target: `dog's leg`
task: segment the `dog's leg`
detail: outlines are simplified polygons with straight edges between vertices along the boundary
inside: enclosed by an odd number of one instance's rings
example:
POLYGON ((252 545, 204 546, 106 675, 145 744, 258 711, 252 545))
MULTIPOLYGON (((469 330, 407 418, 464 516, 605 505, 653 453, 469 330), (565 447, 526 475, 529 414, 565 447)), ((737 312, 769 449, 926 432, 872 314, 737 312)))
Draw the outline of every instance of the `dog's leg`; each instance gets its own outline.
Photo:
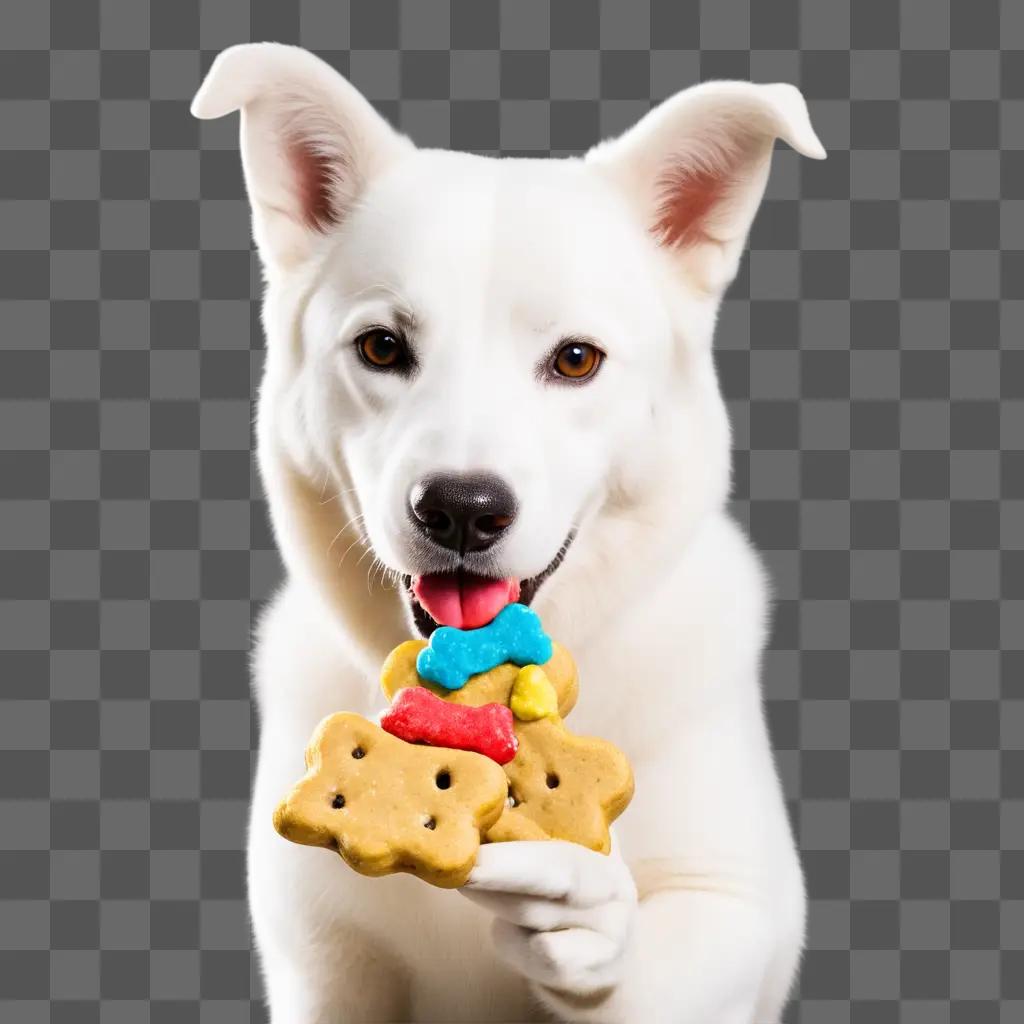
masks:
POLYGON ((287 752, 301 749, 301 741, 289 736, 265 735, 254 787, 249 829, 248 892, 252 925, 264 977, 271 1024, 344 1024, 407 1019, 408 988, 394 953, 366 925, 363 902, 353 884, 357 876, 324 850, 296 846, 277 835, 271 824, 274 805, 294 780, 295 769, 287 752))
POLYGON ((354 1022, 386 1022, 409 1019, 405 986, 386 967, 387 957, 380 955, 373 942, 351 928, 336 940, 308 944, 298 949, 289 949, 264 930, 259 942, 271 1024, 350 1024, 354 1022))
POLYGON ((265 836, 250 851, 250 902, 254 932, 261 962, 272 1024, 346 1024, 350 1022, 393 1021, 408 1018, 408 988, 393 955, 373 936, 346 917, 338 896, 337 872, 324 872, 325 867, 335 867, 321 850, 280 849, 278 836, 265 836))
POLYGON ((637 797, 628 811, 630 830, 622 834, 621 854, 630 868, 638 899, 623 923, 629 893, 618 883, 610 859, 573 845, 510 843, 488 848, 480 881, 489 894, 485 902, 498 917, 495 933, 497 952, 532 983, 539 998, 562 1020, 616 1024, 776 1024, 791 983, 802 942, 804 919, 803 885, 758 707, 751 701, 738 709, 734 704, 677 716, 677 746, 660 760, 635 761, 637 797))
POLYGON ((776 1024, 784 1001, 772 1007, 759 1005, 759 996, 772 956, 776 937, 762 910, 730 895, 699 891, 673 891, 652 894, 640 902, 621 980, 615 987, 583 997, 541 984, 534 986, 539 997, 561 1020, 667 1024, 776 1024))
POLYGON ((583 848, 564 843, 518 842, 485 847, 464 894, 496 915, 494 938, 498 954, 532 982, 540 999, 562 1019, 630 1024, 639 1020, 677 1024, 764 1024, 778 1019, 789 978, 770 978, 777 950, 786 949, 791 963, 799 944, 800 928, 794 928, 791 943, 752 893, 731 889, 726 879, 675 869, 666 861, 637 865, 640 885, 659 884, 638 903, 629 870, 613 855, 607 858, 583 848))

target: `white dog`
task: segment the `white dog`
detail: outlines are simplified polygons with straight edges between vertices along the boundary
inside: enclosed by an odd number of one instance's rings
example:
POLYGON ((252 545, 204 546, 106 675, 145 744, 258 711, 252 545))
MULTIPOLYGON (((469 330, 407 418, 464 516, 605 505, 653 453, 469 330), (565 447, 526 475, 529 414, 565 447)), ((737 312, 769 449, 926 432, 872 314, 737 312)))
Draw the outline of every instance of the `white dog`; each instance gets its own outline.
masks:
POLYGON ((256 240, 265 269, 266 372, 258 401, 258 458, 289 579, 262 621, 254 664, 262 734, 249 837, 249 900, 274 1023, 558 1020, 688 1024, 776 1022, 797 969, 804 934, 805 892, 763 715, 758 673, 767 619, 765 580, 757 557, 725 511, 729 482, 729 428, 711 357, 714 320, 764 190, 776 136, 811 158, 824 157, 799 92, 791 86, 718 81, 689 89, 662 103, 625 134, 571 160, 501 159, 417 147, 390 127, 345 79, 301 49, 258 43, 220 54, 192 104, 198 118, 216 118, 241 109, 241 148, 256 240), (272 809, 301 773, 303 748, 320 718, 342 708, 373 716, 384 707, 377 680, 382 658, 414 629, 478 625, 518 593, 578 660, 582 685, 573 729, 613 740, 633 761, 637 795, 618 825, 612 857, 562 842, 486 845, 466 889, 444 892, 407 875, 365 879, 325 852, 287 844, 271 828, 272 809))

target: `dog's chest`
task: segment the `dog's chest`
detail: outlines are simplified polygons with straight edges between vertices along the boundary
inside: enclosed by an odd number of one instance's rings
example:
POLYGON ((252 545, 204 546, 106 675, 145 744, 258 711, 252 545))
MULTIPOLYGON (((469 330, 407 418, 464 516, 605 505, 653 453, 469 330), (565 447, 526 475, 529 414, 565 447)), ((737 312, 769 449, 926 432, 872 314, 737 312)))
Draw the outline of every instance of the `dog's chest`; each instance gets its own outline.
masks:
POLYGON ((411 1019, 456 1021, 501 1020, 527 1021, 546 1018, 536 1016, 526 984, 496 959, 490 937, 492 918, 456 891, 438 889, 408 875, 366 879, 345 868, 336 877, 338 898, 345 904, 343 914, 357 924, 361 919, 369 927, 384 934, 406 976, 411 979, 410 1001, 411 1019))

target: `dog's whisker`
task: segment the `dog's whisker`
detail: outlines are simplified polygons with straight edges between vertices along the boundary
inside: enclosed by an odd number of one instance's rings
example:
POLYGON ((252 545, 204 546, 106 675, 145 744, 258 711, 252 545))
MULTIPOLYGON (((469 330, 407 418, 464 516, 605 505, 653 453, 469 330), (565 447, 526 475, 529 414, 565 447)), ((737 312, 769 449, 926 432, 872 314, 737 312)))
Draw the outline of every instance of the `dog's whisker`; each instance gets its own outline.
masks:
POLYGON ((381 562, 381 573, 380 586, 384 589, 393 589, 393 570, 382 561, 381 562))
POLYGON ((348 547, 342 555, 339 561, 337 568, 340 569, 349 552, 359 543, 367 543, 366 538, 360 534, 348 547))
MULTIPOLYGON (((353 525, 357 527, 356 532, 356 536, 340 557, 337 568, 341 568, 347 556, 354 546, 361 543, 368 545, 369 541, 364 528, 364 523, 365 515, 360 513, 350 519, 346 526, 342 528, 338 535, 346 529, 353 525)), ((337 535, 331 544, 332 549, 337 540, 337 535)))
POLYGON ((327 550, 327 554, 330 555, 332 549, 340 536, 355 524, 361 524, 366 514, 361 512, 353 516, 341 527, 332 540, 327 550))
POLYGON ((369 554, 374 554, 374 557, 376 557, 373 552, 371 547, 367 547, 363 554, 360 557, 356 564, 356 569, 360 565, 363 559, 369 554))
POLYGON ((323 494, 326 490, 326 486, 321 493, 320 505, 324 505, 337 500, 346 495, 354 492, 358 489, 354 486, 353 487, 343 488, 330 497, 324 498, 323 494))
POLYGON ((382 570, 382 584, 383 582, 383 573, 388 569, 383 561, 375 554, 373 562, 367 575, 367 588, 368 594, 372 592, 372 584, 378 567, 382 570))
POLYGON ((345 531, 346 527, 343 526, 334 536, 327 549, 327 554, 330 555, 332 549, 337 541, 345 531))

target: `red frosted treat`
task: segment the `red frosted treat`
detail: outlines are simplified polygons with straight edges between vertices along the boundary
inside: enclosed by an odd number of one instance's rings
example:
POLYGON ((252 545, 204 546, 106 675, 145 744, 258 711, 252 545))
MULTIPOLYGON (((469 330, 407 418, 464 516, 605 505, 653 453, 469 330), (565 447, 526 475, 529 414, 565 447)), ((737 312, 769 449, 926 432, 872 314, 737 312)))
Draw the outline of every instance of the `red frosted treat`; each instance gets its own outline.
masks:
POLYGON ((513 729, 513 715, 508 707, 496 702, 474 707, 448 703, 423 687, 405 687, 397 693, 390 708, 381 716, 380 725, 387 732, 405 741, 480 753, 501 764, 511 761, 516 753, 517 741, 513 729))

